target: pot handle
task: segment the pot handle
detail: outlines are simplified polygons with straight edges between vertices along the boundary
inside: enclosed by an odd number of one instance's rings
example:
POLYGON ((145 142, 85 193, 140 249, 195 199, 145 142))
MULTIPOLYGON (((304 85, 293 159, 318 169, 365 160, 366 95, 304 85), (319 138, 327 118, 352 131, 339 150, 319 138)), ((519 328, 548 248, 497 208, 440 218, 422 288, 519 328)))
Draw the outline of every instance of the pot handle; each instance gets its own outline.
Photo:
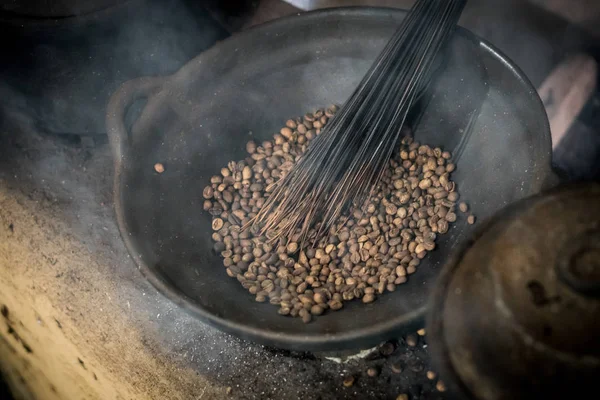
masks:
POLYGON ((143 98, 147 98, 161 89, 166 79, 165 77, 143 77, 133 79, 125 82, 118 88, 110 98, 107 107, 106 125, 108 138, 115 162, 121 162, 129 152, 130 142, 130 136, 125 123, 125 117, 128 109, 135 101, 143 98))

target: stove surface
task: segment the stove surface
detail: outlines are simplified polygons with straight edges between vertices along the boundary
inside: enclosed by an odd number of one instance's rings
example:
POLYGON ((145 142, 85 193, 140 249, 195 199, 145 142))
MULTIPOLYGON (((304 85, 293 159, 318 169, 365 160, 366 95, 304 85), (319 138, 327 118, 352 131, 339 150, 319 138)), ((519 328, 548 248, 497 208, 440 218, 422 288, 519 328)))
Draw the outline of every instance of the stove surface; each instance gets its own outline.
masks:
POLYGON ((0 336, 0 365, 9 380, 30 398, 187 398, 234 398, 255 399, 278 398, 328 399, 359 398, 394 398, 405 392, 413 399, 443 398, 435 388, 436 381, 425 377, 429 366, 426 337, 418 337, 418 345, 410 347, 400 338, 395 352, 387 358, 378 354, 340 364, 318 355, 275 350, 234 338, 194 319, 161 295, 145 280, 128 254, 119 235, 112 205, 112 159, 106 142, 90 147, 37 133, 26 119, 13 114, 2 120, 0 143, 0 254, 0 304, 6 311, 0 319, 2 330, 10 328, 11 334, 0 336), (343 382, 348 375, 356 378, 352 387, 344 387, 343 382), (366 372, 371 366, 380 371, 378 377, 369 377, 366 372), (397 362, 404 371, 395 374, 390 367, 397 362))

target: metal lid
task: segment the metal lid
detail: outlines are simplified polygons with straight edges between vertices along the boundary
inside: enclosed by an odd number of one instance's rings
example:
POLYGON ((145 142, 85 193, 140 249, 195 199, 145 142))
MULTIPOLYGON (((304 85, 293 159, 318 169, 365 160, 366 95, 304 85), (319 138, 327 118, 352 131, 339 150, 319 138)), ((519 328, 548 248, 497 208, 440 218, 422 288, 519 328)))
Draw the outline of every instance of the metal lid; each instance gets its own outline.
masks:
POLYGON ((434 360, 448 385, 467 399, 518 399, 570 397, 575 393, 591 387, 600 376, 600 184, 580 184, 559 189, 520 202, 504 210, 480 228, 474 237, 446 264, 433 292, 428 327, 434 360))

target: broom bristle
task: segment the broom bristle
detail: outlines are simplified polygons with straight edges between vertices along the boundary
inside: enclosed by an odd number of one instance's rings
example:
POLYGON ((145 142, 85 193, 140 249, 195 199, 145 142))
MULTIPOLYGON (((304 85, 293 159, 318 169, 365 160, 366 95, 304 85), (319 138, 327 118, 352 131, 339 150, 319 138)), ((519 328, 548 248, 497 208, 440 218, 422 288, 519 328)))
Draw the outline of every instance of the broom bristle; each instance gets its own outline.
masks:
POLYGON ((391 157, 407 115, 414 101, 429 79, 434 59, 456 26, 466 0, 418 0, 352 95, 311 144, 304 155, 291 170, 268 190, 270 194, 260 211, 249 223, 258 227, 273 240, 290 237, 299 232, 303 245, 309 239, 316 241, 334 226, 340 224, 340 218, 349 206, 362 207, 376 186, 391 157), (310 229, 317 229, 317 236, 309 238, 310 229))

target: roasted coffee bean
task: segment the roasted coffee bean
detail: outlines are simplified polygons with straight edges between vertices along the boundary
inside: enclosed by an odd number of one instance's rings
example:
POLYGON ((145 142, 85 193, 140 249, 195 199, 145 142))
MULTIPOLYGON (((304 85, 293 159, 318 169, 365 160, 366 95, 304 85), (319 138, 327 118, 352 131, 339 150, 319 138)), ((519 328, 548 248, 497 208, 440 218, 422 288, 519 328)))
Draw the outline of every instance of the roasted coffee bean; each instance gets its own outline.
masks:
POLYGON ((160 163, 156 163, 154 166, 154 169, 157 173, 162 174, 165 170, 164 164, 160 163))
POLYGON ((444 392, 446 391, 446 387, 444 383, 440 380, 436 383, 436 390, 438 390, 440 392, 444 392))
POLYGON ((347 376, 343 381, 343 386, 345 387, 349 387, 353 386, 354 382, 354 377, 352 376, 347 376))
POLYGON ((253 141, 248 141, 246 145, 246 149, 249 154, 253 154, 256 152, 257 148, 256 143, 253 141))
POLYGON ((434 250, 437 236, 447 232, 450 224, 456 220, 455 209, 467 212, 466 203, 455 204, 459 197, 450 175, 455 168, 450 153, 417 142, 410 138, 403 138, 398 151, 394 153, 379 183, 364 204, 348 209, 347 219, 336 224, 316 243, 318 226, 312 227, 307 237, 301 237, 298 232, 291 232, 289 237, 275 240, 274 233, 253 225, 252 220, 260 211, 276 182, 289 172, 337 110, 334 106, 297 118, 289 119, 273 138, 258 145, 252 140, 245 145, 249 155, 245 160, 227 163, 203 190, 203 209, 212 215, 214 250, 222 256, 227 275, 237 279, 259 301, 277 305, 279 314, 302 318, 306 322, 330 309, 334 311, 343 308, 343 302, 358 299, 368 304, 407 281, 427 253, 434 250))
POLYGON ((363 303, 370 303, 374 301, 375 299, 375 295, 373 294, 365 294, 362 298, 363 303))
POLYGON ((223 226, 224 223, 222 219, 220 218, 214 218, 212 222, 212 229, 216 231, 220 230, 223 226))
POLYGON ((342 302, 339 300, 333 300, 328 303, 328 304, 331 310, 337 311, 343 307, 342 302))
POLYGON ((310 310, 311 314, 316 316, 321 315, 324 311, 324 307, 321 305, 313 305, 310 310))
POLYGON ((299 315, 304 323, 308 323, 312 320, 310 312, 308 311, 304 308, 303 308, 299 310, 299 315))
POLYGON ((222 252, 226 247, 224 243, 222 242, 215 242, 214 246, 213 247, 214 251, 218 253, 222 252))
POLYGON ((206 186, 203 191, 203 197, 206 199, 212 199, 214 195, 214 189, 211 187, 213 186, 206 186))
POLYGON ((418 338, 417 336, 413 334, 410 334, 406 336, 405 341, 406 339, 406 344, 411 347, 415 347, 416 346, 418 342, 418 338))
POLYGON ((397 205, 392 204, 388 204, 385 209, 387 214, 390 215, 394 215, 396 214, 398 210, 396 206, 397 205))

